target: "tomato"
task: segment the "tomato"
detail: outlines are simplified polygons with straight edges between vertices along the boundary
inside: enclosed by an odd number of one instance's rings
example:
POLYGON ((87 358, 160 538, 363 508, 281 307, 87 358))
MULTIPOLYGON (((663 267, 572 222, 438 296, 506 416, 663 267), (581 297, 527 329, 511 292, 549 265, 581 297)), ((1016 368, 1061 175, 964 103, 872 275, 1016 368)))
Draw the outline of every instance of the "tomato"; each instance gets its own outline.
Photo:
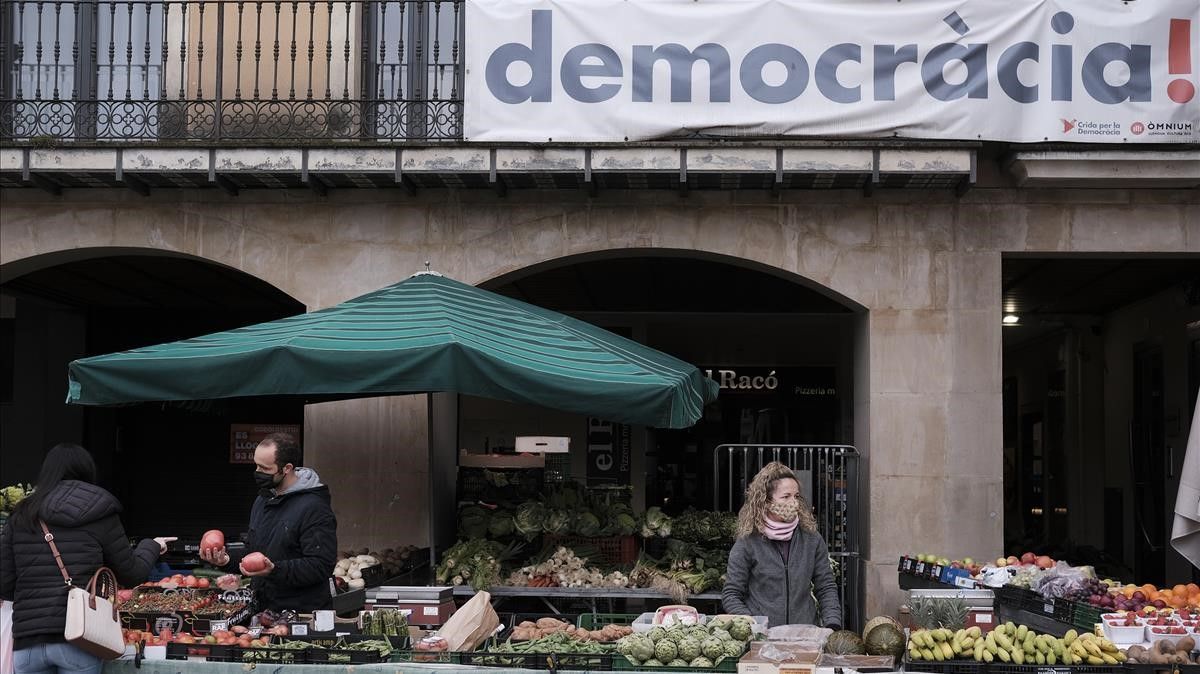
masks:
POLYGON ((238 646, 245 648, 251 647, 251 643, 252 641, 248 635, 243 635, 242 637, 236 640, 238 646))
POLYGON ((222 531, 218 530, 210 530, 205 532, 201 540, 200 546, 201 552, 213 552, 221 550, 225 547, 225 537, 222 531))
POLYGON ((242 560, 241 564, 244 570, 250 572, 258 572, 267 569, 267 557, 260 552, 254 552, 245 556, 242 560))
POLYGON ((197 589, 207 589, 211 587, 210 579, 202 577, 197 580, 197 589))
POLYGON ((212 635, 219 640, 231 637, 232 633, 227 630, 218 630, 213 632, 212 631, 212 635))
POLYGON ((198 585, 198 578, 194 576, 187 576, 184 580, 184 586, 188 588, 196 588, 198 585))

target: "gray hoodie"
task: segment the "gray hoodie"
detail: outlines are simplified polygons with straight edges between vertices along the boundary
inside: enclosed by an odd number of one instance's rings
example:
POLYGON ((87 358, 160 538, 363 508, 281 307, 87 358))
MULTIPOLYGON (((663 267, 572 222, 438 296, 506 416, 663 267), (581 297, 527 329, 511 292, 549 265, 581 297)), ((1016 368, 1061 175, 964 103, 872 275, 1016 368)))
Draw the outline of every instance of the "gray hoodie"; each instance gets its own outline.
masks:
POLYGON ((838 591, 829 562, 827 545, 819 534, 797 530, 792 536, 786 564, 777 543, 756 532, 739 538, 730 551, 726 580, 722 595, 723 609, 732 614, 767 616, 770 627, 788 624, 819 624, 825 626, 843 625, 838 591), (814 593, 820 605, 820 623, 817 614, 818 608, 813 599, 814 593))

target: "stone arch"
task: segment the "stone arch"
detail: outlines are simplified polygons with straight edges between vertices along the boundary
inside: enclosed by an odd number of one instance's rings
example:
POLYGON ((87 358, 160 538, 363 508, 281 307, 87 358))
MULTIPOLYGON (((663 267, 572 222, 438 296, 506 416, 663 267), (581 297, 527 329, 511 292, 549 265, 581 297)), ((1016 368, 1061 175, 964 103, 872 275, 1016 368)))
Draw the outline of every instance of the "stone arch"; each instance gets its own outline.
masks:
POLYGON ((703 250, 668 248, 641 247, 637 248, 605 248, 553 258, 480 280, 475 284, 482 288, 491 289, 553 268, 600 260, 636 257, 673 257, 690 258, 716 262, 734 267, 763 273, 786 280, 816 292, 844 306, 855 313, 865 313, 869 308, 831 287, 795 272, 753 259, 703 250))

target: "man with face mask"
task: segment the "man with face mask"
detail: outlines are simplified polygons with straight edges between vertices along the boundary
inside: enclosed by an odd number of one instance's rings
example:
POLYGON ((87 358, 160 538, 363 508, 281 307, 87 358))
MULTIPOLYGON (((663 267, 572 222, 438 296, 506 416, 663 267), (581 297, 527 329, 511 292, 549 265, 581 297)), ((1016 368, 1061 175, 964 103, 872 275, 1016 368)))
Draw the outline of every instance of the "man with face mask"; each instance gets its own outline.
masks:
POLYGON ((312 469, 300 467, 301 451, 294 437, 285 432, 268 435, 257 447, 254 454, 256 469, 254 477, 260 491, 251 511, 248 535, 243 554, 234 559, 225 548, 200 553, 205 561, 232 572, 236 568, 241 573, 252 578, 252 586, 261 609, 311 611, 329 607, 331 600, 328 582, 336 563, 336 520, 330 504, 330 492, 312 469), (267 558, 265 568, 260 571, 247 571, 241 563, 243 556, 252 552, 260 552, 267 558))

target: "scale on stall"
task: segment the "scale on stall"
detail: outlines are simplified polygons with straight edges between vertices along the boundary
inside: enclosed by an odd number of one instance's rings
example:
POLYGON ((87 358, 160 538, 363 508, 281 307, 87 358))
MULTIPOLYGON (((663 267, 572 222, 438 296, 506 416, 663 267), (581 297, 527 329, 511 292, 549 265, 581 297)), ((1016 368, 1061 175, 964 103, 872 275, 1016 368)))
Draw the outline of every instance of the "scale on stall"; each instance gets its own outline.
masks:
POLYGON ((393 608, 407 613, 409 624, 429 628, 438 627, 444 624, 455 611, 452 586, 395 586, 385 585, 366 590, 365 610, 373 610, 379 608, 393 608))

